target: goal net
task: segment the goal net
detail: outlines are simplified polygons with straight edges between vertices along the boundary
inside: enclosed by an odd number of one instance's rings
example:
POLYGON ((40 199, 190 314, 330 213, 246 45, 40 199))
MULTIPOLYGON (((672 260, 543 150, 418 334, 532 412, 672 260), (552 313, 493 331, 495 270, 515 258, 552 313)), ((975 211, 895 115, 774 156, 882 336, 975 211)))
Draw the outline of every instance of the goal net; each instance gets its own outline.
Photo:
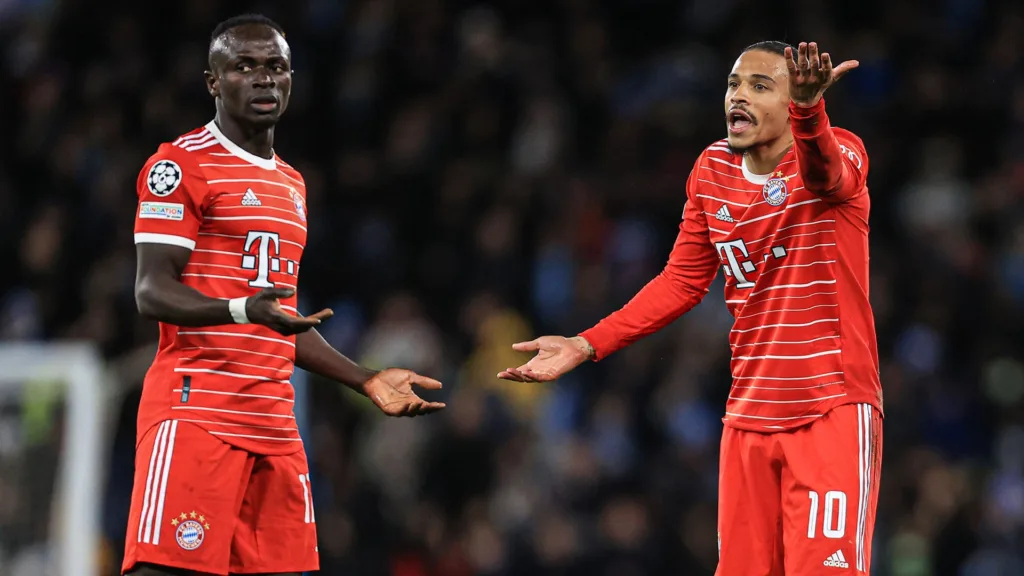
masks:
POLYGON ((0 576, 97 576, 100 541, 104 446, 106 393, 102 360, 91 346, 84 344, 0 344, 0 576))

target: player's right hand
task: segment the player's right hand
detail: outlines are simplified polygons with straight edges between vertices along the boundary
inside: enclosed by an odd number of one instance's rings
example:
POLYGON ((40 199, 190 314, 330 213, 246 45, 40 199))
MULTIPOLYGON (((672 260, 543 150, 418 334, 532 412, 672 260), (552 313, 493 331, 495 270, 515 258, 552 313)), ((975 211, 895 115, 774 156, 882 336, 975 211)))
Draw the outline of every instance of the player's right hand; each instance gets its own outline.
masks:
POLYGON ((593 349, 589 343, 581 337, 567 338, 560 336, 543 336, 532 341, 513 344, 513 349, 520 352, 538 352, 531 360, 517 368, 509 368, 497 374, 497 378, 522 382, 545 382, 555 380, 572 370, 593 356, 593 349))
POLYGON ((309 316, 298 316, 289 314, 281 308, 280 299, 292 297, 296 292, 292 289, 266 288, 246 300, 246 315, 251 323, 266 326, 283 335, 288 336, 308 331, 333 315, 333 311, 328 308, 309 316))

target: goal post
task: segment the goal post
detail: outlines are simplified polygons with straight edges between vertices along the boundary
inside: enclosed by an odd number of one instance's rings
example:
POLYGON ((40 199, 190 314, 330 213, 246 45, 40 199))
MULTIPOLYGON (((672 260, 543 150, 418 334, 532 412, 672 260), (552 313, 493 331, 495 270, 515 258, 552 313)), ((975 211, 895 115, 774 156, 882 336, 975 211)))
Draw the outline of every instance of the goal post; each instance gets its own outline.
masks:
MULTIPOLYGON (((14 343, 0 345, 0 404, 6 407, 3 414, 15 440, 7 442, 7 451, 16 451, 25 444, 25 434, 40 417, 34 406, 41 403, 45 405, 51 393, 63 407, 53 482, 49 518, 39 519, 48 523, 44 542, 29 542, 46 550, 45 555, 52 561, 53 573, 60 576, 96 576, 101 530, 102 488, 106 473, 106 434, 105 411, 113 386, 105 386, 106 376, 103 360, 94 346, 86 343, 14 343)), ((18 488, 28 492, 40 491, 40 486, 23 485, 18 488)), ((18 468, 32 468, 33 462, 21 461, 18 468)), ((23 481, 31 485, 34 479, 23 481)))

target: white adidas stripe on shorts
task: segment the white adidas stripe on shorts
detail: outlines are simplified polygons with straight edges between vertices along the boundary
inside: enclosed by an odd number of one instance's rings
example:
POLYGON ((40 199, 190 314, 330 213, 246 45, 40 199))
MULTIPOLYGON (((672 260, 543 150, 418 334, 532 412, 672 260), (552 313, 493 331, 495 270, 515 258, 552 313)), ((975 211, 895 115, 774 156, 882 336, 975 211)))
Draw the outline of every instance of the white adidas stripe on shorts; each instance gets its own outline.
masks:
POLYGON ((139 523, 138 542, 158 545, 160 541, 160 528, 163 518, 163 514, 169 469, 171 465, 178 420, 168 420, 159 424, 155 438, 149 464, 141 514, 139 523))
POLYGON ((855 536, 856 548, 856 569, 864 572, 869 559, 866 556, 866 536, 872 486, 872 467, 874 460, 874 447, 872 442, 873 408, 870 404, 857 404, 858 415, 859 471, 859 492, 857 532, 855 536))

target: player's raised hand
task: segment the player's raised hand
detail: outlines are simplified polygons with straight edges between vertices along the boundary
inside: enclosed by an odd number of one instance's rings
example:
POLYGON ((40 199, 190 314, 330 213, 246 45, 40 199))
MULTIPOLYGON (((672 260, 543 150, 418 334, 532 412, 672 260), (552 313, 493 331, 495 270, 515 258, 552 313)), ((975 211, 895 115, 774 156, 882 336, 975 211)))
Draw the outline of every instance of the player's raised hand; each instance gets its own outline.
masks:
POLYGON ((414 417, 420 415, 429 414, 443 409, 446 405, 441 402, 429 402, 419 397, 413 390, 413 385, 426 389, 433 390, 441 389, 442 383, 436 380, 418 374, 409 370, 393 368, 381 371, 364 384, 363 390, 379 409, 390 417, 414 417))
POLYGON ((308 331, 333 315, 333 311, 328 308, 309 316, 300 316, 288 314, 281 308, 280 299, 292 297, 296 292, 292 289, 266 288, 246 300, 246 315, 251 323, 263 325, 283 335, 288 336, 308 331))
POLYGON ((830 55, 826 53, 819 54, 818 46, 815 42, 807 43, 800 42, 796 55, 792 48, 785 48, 785 57, 789 74, 790 96, 792 101, 798 105, 808 107, 817 104, 824 92, 841 77, 858 66, 859 62, 855 60, 844 61, 833 68, 830 55))
POLYGON ((532 341, 513 344, 513 349, 520 352, 538 352, 531 360, 517 368, 509 368, 499 373, 497 378, 522 382, 545 382, 555 380, 572 370, 595 355, 592 346, 584 339, 580 337, 567 338, 560 336, 543 336, 532 341))

